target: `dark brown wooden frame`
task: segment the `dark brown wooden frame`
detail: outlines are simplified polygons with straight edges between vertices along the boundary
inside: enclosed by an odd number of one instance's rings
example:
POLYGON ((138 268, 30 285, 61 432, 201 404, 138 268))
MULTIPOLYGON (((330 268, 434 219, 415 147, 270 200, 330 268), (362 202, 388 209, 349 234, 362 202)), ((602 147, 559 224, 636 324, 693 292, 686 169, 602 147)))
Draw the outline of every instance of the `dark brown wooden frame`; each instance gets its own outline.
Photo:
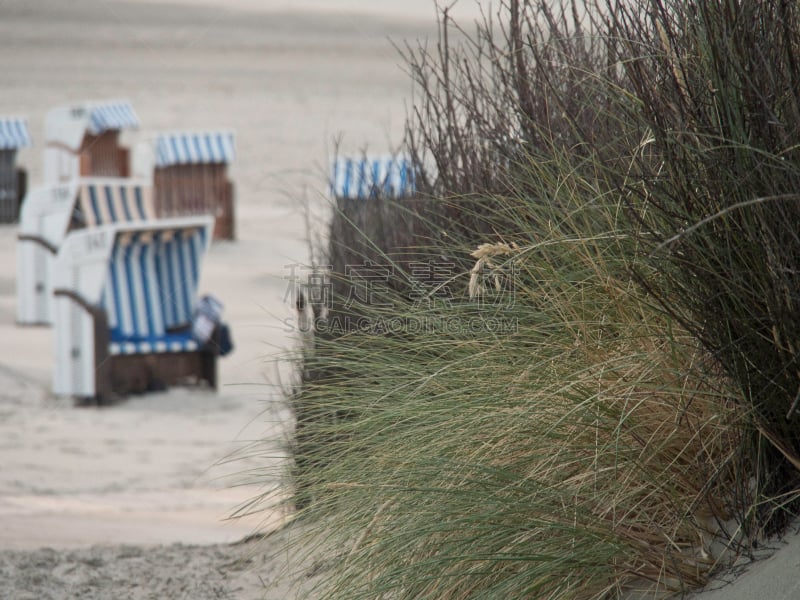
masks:
POLYGON ((228 178, 227 164, 207 164, 172 165, 154 169, 153 182, 155 212, 158 217, 170 217, 200 214, 212 214, 215 218, 213 240, 235 240, 235 226, 234 185, 228 178))

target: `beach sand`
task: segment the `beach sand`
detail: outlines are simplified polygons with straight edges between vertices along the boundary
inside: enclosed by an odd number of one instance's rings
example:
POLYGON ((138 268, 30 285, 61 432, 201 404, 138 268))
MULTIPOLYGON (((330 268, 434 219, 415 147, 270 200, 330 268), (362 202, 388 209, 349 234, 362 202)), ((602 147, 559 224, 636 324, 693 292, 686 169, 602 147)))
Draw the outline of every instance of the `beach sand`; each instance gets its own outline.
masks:
MULTIPOLYGON (((234 543, 254 533, 276 531, 288 516, 278 508, 240 519, 228 519, 243 504, 261 494, 277 494, 292 419, 280 393, 291 377, 291 365, 275 361, 295 344, 292 307, 286 295, 292 264, 309 262, 304 208, 318 216, 326 214, 326 170, 336 140, 346 154, 367 149, 383 153, 398 146, 412 86, 393 43, 424 38, 435 33, 434 8, 427 0, 406 3, 335 0, 301 2, 240 0, 232 3, 211 0, 139 1, 70 0, 1 0, 0 5, 0 115, 27 115, 35 146, 19 153, 19 163, 29 171, 29 187, 42 182, 43 124, 47 109, 74 101, 130 98, 142 122, 141 130, 123 135, 132 147, 164 129, 230 128, 236 132, 237 156, 230 173, 236 187, 237 241, 214 243, 205 264, 200 288, 222 299, 237 348, 220 361, 220 392, 176 388, 164 393, 132 397, 103 409, 80 407, 51 395, 51 329, 15 325, 15 226, 0 226, 0 519, 0 598, 287 598, 297 581, 286 573, 299 559, 269 550, 283 548, 293 528, 282 529, 262 542, 234 543)), ((800 545, 795 535, 777 555, 750 568, 764 598, 795 598, 787 571, 796 572, 800 545)), ((474 3, 462 2, 457 9, 467 18, 475 15, 474 3)), ((297 597, 305 597, 312 578, 302 577, 297 597)), ((736 586, 727 586, 724 598, 752 598, 735 594, 736 586)))
MULTIPOLYGON (((15 325, 16 227, 0 225, 0 444, 4 464, 0 472, 0 598, 124 597, 257 598, 279 568, 242 569, 238 558, 254 544, 228 545, 257 531, 271 531, 287 517, 278 508, 233 521, 227 518, 246 502, 277 487, 292 417, 281 397, 292 368, 275 360, 295 343, 292 306, 287 297, 292 264, 309 262, 304 208, 325 214, 327 169, 336 138, 345 152, 391 150, 399 145, 410 84, 391 41, 424 37, 433 30, 434 8, 426 2, 405 17, 359 7, 357 2, 327 3, 249 2, 47 1, 3 0, 0 4, 0 115, 26 115, 35 145, 19 152, 18 163, 29 171, 29 187, 42 183, 44 117, 49 108, 76 101, 129 98, 141 119, 142 129, 123 134, 123 142, 134 148, 160 130, 229 128, 236 133, 237 157, 229 172, 236 188, 237 241, 214 243, 204 265, 200 289, 223 300, 236 351, 219 361, 220 392, 175 388, 165 393, 131 397, 107 408, 76 408, 71 400, 52 397, 51 329, 15 325), (192 581, 185 593, 167 592, 164 581, 192 581), (215 575, 223 564, 235 564, 236 583, 215 575)), ((283 598, 286 590, 273 587, 266 597, 283 598)))

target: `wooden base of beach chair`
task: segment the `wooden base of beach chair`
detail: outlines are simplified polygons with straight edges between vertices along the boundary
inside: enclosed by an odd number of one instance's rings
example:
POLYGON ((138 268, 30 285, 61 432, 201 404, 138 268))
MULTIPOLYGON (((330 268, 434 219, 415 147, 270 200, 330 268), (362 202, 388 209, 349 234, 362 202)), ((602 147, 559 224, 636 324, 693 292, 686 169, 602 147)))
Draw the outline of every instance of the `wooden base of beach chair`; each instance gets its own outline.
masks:
POLYGON ((113 397, 161 390, 178 385, 199 385, 206 384, 215 390, 217 386, 216 357, 212 352, 197 352, 121 355, 109 357, 104 369, 98 373, 98 401, 103 402, 113 397))

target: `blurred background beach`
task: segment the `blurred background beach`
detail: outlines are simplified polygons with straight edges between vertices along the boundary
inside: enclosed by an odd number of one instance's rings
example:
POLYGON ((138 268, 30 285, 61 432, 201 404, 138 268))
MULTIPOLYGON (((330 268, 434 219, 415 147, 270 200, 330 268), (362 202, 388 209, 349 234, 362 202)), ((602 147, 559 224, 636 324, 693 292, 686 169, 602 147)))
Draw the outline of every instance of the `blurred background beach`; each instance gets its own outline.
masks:
MULTIPOLYGON (((131 398, 102 410, 78 408, 51 395, 51 329, 15 325, 16 226, 0 225, 0 444, 4 467, 0 471, 0 547, 10 550, 120 543, 229 542, 253 532, 265 518, 267 529, 281 520, 279 514, 232 522, 224 520, 237 506, 266 489, 248 480, 247 470, 266 470, 279 458, 291 417, 281 401, 281 387, 290 372, 273 361, 296 341, 285 321, 295 316, 286 296, 292 265, 309 262, 304 206, 325 214, 327 170, 336 139, 344 153, 394 151, 402 140, 404 116, 412 90, 396 45, 435 34, 436 6, 429 0, 408 2, 337 0, 294 1, 123 0, 1 0, 0 5, 0 115, 26 116, 34 145, 19 152, 18 164, 28 171, 28 189, 42 184, 44 115, 50 108, 83 100, 130 99, 143 125, 138 131, 124 132, 123 142, 134 149, 159 130, 229 128, 235 132, 237 156, 230 173, 236 189, 236 242, 215 242, 206 260, 200 288, 221 298, 237 349, 220 362, 220 393, 182 389, 131 398), (274 453, 262 446, 257 456, 231 461, 225 459, 257 439, 274 440, 274 453)), ((461 2, 454 11, 465 18, 478 15, 474 2, 461 2)))

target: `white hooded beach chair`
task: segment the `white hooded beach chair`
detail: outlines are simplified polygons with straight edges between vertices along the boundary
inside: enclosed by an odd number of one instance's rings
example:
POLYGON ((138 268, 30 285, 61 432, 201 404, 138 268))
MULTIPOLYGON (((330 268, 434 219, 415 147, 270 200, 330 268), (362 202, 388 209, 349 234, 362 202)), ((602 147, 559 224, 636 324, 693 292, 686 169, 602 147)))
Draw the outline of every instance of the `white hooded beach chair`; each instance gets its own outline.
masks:
POLYGON ((33 189, 25 198, 21 213, 17 244, 17 322, 21 324, 52 324, 52 296, 53 262, 63 241, 70 231, 85 228, 93 228, 104 224, 132 222, 154 218, 152 187, 145 181, 115 178, 83 178, 60 184, 33 189))
POLYGON ((410 160, 402 156, 386 155, 374 157, 365 156, 359 157, 338 157, 332 165, 330 184, 332 197, 339 199, 363 199, 385 198, 398 199, 412 197, 416 194, 413 166, 410 160))
POLYGON ((209 246, 214 220, 209 215, 132 223, 117 223, 71 232, 64 241, 57 255, 54 272, 54 340, 55 364, 54 391, 56 395, 105 400, 112 396, 158 389, 186 382, 204 382, 216 388, 216 347, 197 338, 193 322, 203 258, 209 246))
POLYGON ((107 101, 94 101, 55 108, 48 112, 45 123, 45 147, 44 180, 45 184, 59 184, 81 176, 129 177, 130 173, 129 150, 119 144, 120 131, 139 128, 139 119, 128 100, 112 100, 107 101))
POLYGON ((31 145, 31 141, 26 120, 20 117, 0 117, 0 222, 10 223, 16 221, 18 217, 20 202, 26 188, 26 171, 17 168, 16 163, 17 150, 31 145))

